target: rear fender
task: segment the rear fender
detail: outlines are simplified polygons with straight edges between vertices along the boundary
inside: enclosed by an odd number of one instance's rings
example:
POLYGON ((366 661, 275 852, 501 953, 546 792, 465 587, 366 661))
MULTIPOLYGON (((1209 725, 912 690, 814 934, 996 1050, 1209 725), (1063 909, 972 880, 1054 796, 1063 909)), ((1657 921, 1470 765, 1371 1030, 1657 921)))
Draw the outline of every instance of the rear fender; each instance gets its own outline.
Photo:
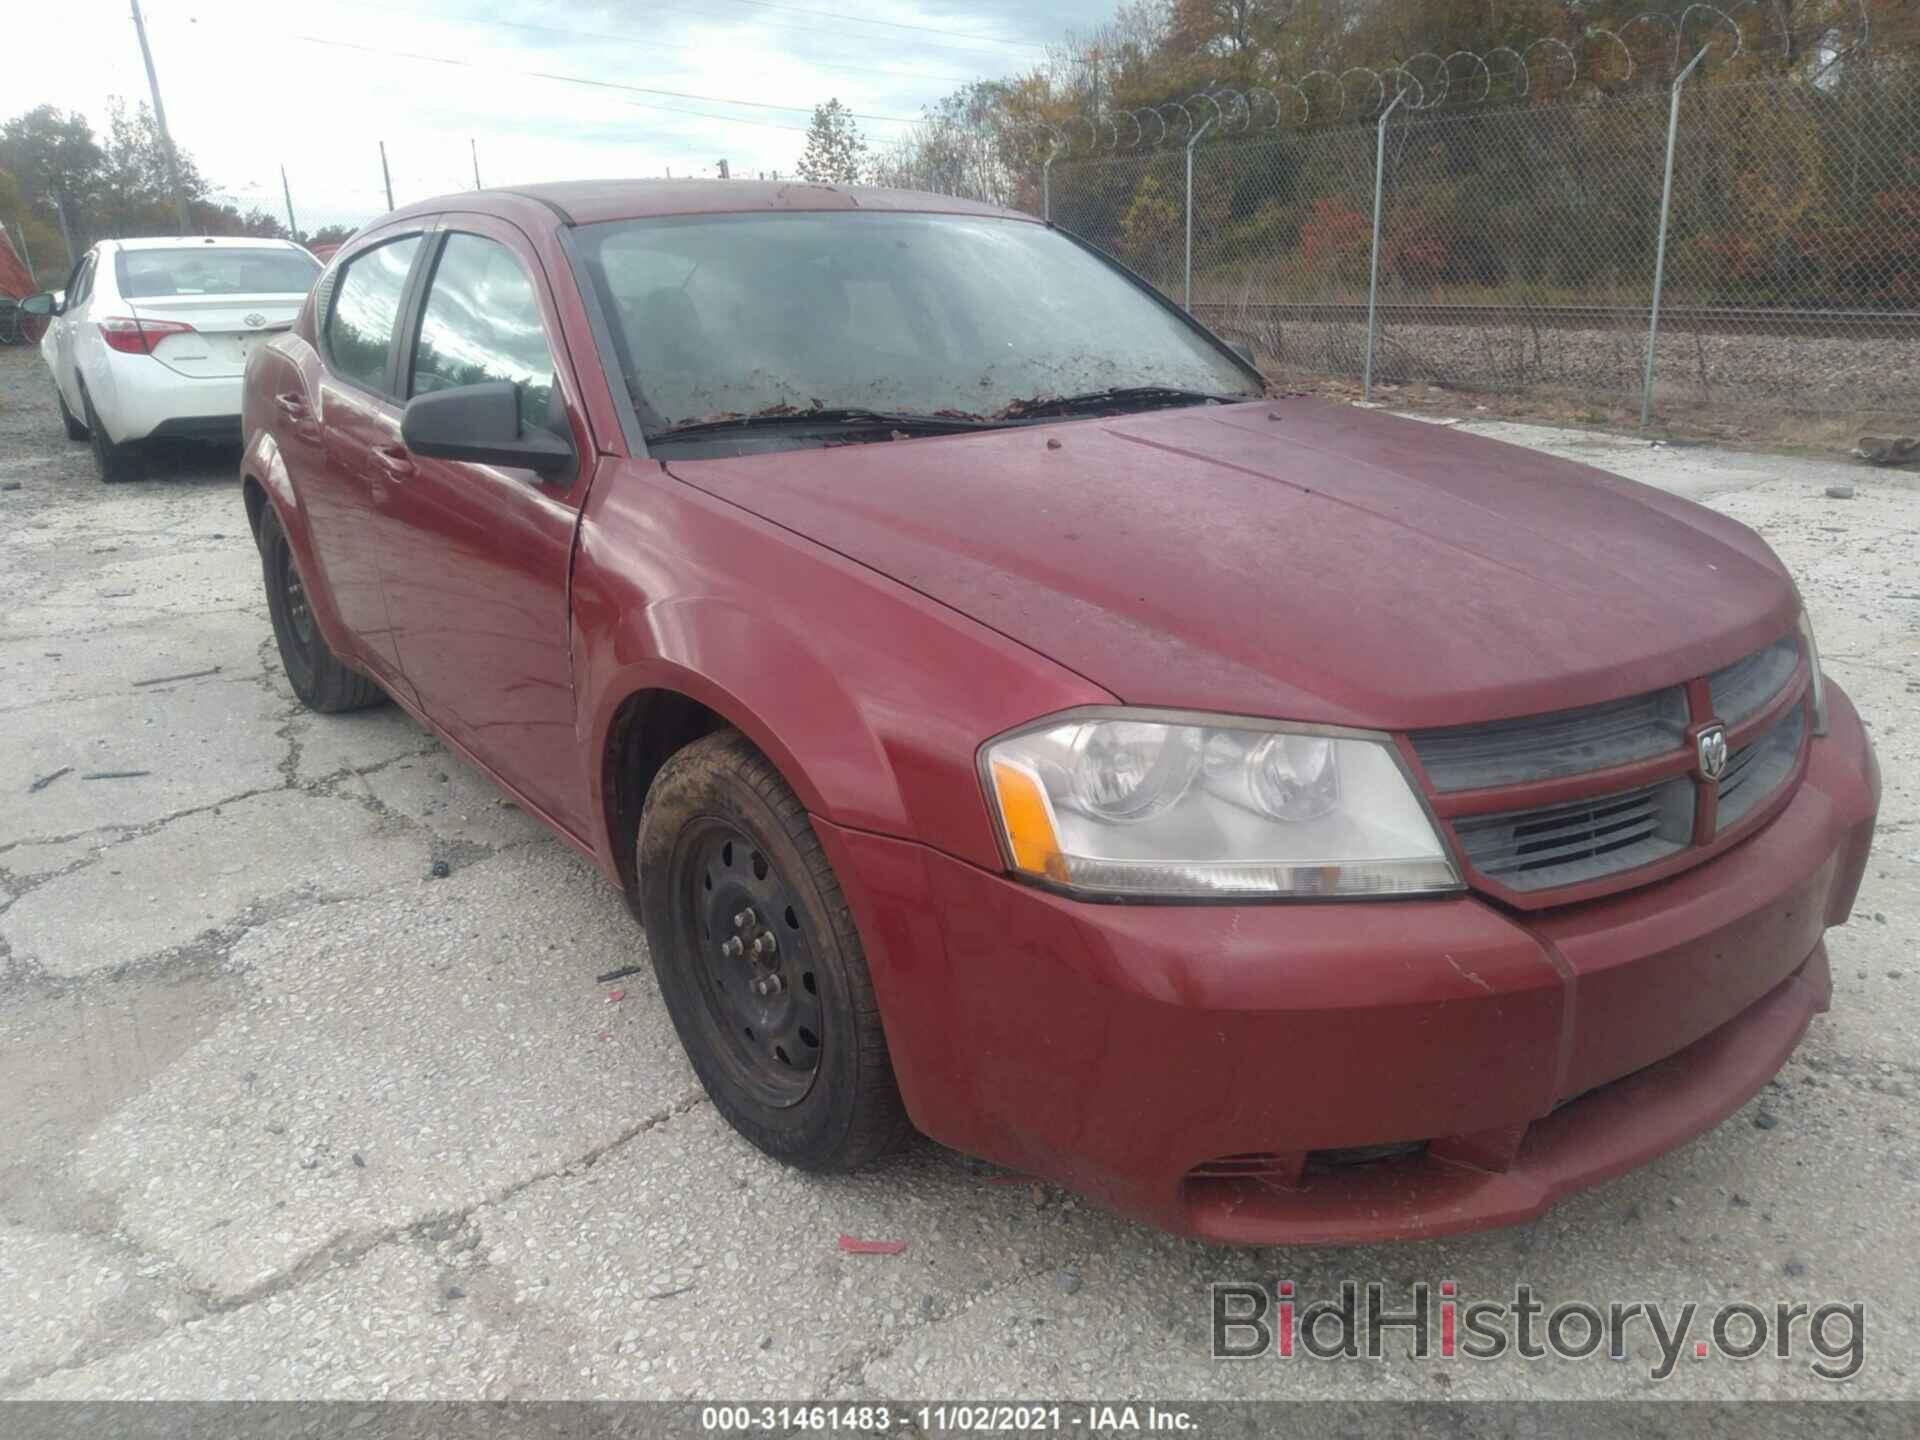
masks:
MULTIPOLYGON (((250 415, 246 418, 247 439, 241 462, 243 489, 257 492, 261 507, 270 506, 287 539, 313 616, 328 647, 337 657, 356 654, 324 578, 324 572, 312 550, 310 526, 273 434, 250 415)), ((257 513, 253 494, 247 494, 248 521, 257 542, 263 509, 257 513)), ((251 410, 254 387, 249 383, 246 403, 251 410)))

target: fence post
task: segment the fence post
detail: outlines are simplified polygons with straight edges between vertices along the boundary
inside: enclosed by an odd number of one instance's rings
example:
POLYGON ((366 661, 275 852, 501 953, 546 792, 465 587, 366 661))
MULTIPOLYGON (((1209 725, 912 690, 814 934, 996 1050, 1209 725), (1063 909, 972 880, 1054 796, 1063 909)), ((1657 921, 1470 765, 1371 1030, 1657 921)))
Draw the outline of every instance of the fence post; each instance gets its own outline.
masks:
POLYGON ((1664 276, 1664 265, 1682 88, 1687 79, 1708 53, 1709 46, 1702 48, 1676 78, 1671 87, 1669 124, 1656 251, 1656 265, 1650 311, 1649 330, 1643 380, 1640 427, 1643 431, 1649 423, 1660 308, 1664 276))
POLYGON ((1050 223, 1051 214, 1050 171, 1060 148, 1060 142, 1056 139, 1052 144, 1043 166, 1043 218, 1050 223))
POLYGON ((1200 143, 1200 136, 1211 130, 1217 115, 1212 115, 1198 131, 1194 131, 1187 143, 1187 284, 1180 301, 1190 316, 1194 307, 1194 146, 1200 143))
POLYGON ((1382 220, 1384 157, 1388 121, 1394 111, 1404 99, 1406 91, 1402 88, 1382 114, 1378 124, 1375 183, 1366 346, 1363 370, 1363 400, 1371 402, 1371 381, 1375 351, 1378 277, 1382 220))

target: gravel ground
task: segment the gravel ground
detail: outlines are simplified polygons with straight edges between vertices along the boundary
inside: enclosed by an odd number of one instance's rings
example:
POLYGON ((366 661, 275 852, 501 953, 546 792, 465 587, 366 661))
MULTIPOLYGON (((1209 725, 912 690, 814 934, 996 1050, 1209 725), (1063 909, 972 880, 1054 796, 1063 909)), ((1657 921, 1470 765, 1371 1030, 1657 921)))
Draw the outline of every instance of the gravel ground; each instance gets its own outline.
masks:
POLYGON ((1881 834, 1853 925, 1829 938, 1838 994, 1781 1077, 1752 1105, 1694 1144, 1516 1230, 1386 1249, 1227 1252, 1157 1234, 925 1143, 856 1178, 811 1179, 778 1167, 732 1136, 702 1097, 646 974, 603 986, 594 975, 645 960, 642 942, 614 891, 395 709, 319 718, 296 705, 277 668, 229 454, 182 454, 142 485, 101 487, 83 447, 62 440, 36 355, 0 350, 0 1184, 0 1395, 16 1397, 904 1397, 1134 1394, 1176 1398, 1915 1396, 1920 1327, 1920 1128, 1913 1119, 1920 1017, 1920 790, 1912 779, 1920 742, 1920 494, 1872 471, 1488 426, 1691 493, 1761 529, 1802 579, 1832 671, 1871 719, 1887 777, 1881 834), (1457 1282, 1464 1296, 1508 1294, 1523 1280, 1551 1299, 1863 1302, 1866 1368, 1843 1388, 1812 1377, 1806 1359, 1689 1363, 1660 1385, 1644 1330, 1624 1362, 1415 1359, 1398 1340, 1380 1363, 1214 1362, 1208 1356, 1209 1281, 1293 1279, 1303 1296, 1335 1294, 1340 1279, 1457 1282), (895 1256, 840 1254, 840 1234, 907 1242, 895 1256), (1859 487, 1851 500, 1824 497, 1836 478, 1859 487))
MULTIPOLYGON (((1657 343, 1654 409, 1729 424, 1793 415, 1847 422, 1862 433, 1910 434, 1920 422, 1920 346, 1910 339, 1875 336, 1708 334, 1667 327, 1657 343)), ((1436 384, 1444 388, 1505 396, 1551 393, 1611 404, 1627 401, 1637 410, 1646 354, 1645 330, 1413 324, 1383 324, 1376 346, 1375 381, 1436 384)), ((1292 322, 1261 339, 1262 356, 1282 372, 1359 378, 1364 355, 1365 327, 1340 322, 1292 322)))

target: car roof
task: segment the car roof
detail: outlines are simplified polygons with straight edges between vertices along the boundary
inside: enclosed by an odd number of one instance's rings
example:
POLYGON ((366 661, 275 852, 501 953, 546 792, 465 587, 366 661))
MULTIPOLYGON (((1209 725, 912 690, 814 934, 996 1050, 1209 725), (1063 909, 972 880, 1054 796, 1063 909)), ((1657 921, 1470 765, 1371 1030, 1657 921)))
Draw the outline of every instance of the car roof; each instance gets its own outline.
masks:
POLYGON ((122 238, 102 242, 104 248, 137 249, 201 248, 206 247, 231 248, 247 248, 278 247, 300 250, 304 248, 290 241, 267 237, 251 237, 158 236, 122 238))
POLYGON ((588 224, 621 219, 779 211, 791 212, 886 211, 986 216, 1033 221, 1035 217, 1002 207, 926 192, 803 182, 702 179, 607 179, 557 182, 451 194, 407 205, 387 219, 451 211, 492 213, 507 216, 524 213, 530 202, 565 224, 588 224))

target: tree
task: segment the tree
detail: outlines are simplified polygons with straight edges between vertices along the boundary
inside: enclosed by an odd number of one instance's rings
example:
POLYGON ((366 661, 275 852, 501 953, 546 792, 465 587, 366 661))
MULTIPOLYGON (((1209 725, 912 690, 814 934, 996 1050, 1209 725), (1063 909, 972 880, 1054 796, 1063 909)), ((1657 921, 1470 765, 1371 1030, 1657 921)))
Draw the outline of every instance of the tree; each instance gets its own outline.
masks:
POLYGON ((800 177, 816 183, 856 183, 861 179, 866 160, 867 144, 846 107, 835 98, 815 107, 804 150, 797 167, 800 177))
POLYGON ((48 207, 56 197, 69 206, 83 206, 92 200, 99 189, 99 172, 105 157, 86 119, 78 113, 64 113, 52 105, 40 105, 0 124, 0 168, 14 175, 28 204, 48 207))
MULTIPOLYGON (((144 233, 170 233, 178 227, 164 146, 150 107, 143 102, 130 113, 117 97, 109 100, 109 128, 99 173, 102 182, 94 213, 97 227, 104 233, 117 236, 144 233)), ((209 188, 190 155, 176 149, 180 183, 192 210, 206 202, 209 188)))
POLYGON ((306 243, 310 246, 333 244, 337 245, 342 243, 355 233, 357 227, 341 224, 322 227, 309 233, 306 243))

